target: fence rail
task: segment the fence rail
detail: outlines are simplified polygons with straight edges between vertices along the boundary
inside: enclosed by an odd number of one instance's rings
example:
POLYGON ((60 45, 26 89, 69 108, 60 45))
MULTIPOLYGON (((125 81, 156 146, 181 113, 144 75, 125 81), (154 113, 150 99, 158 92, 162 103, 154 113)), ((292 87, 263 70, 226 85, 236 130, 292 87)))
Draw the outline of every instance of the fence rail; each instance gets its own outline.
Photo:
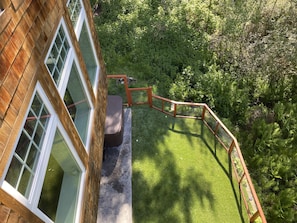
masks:
POLYGON ((238 184, 239 188, 250 222, 258 222, 267 223, 264 213, 255 190, 239 146, 237 140, 228 129, 208 106, 203 103, 181 102, 175 101, 152 94, 152 87, 138 88, 129 88, 127 76, 125 75, 108 75, 108 78, 113 78, 117 79, 120 78, 124 81, 127 98, 127 105, 129 106, 141 104, 147 104, 152 108, 171 116, 182 118, 193 118, 202 120, 203 122, 213 134, 221 145, 224 147, 231 161, 232 169, 238 184), (138 91, 144 91, 147 95, 147 100, 140 102, 133 102, 132 92, 136 92, 138 91))

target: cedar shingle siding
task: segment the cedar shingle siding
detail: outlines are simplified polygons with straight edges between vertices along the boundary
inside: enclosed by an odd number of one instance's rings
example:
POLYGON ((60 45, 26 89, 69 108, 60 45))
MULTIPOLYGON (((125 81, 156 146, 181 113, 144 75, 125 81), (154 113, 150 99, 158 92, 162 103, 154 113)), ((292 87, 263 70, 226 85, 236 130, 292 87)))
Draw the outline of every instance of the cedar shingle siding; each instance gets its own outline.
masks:
MULTIPOLYGON (((86 67, 71 23, 66 4, 68 0, 1 0, 0 10, 0 179, 2 179, 14 148, 19 136, 27 110, 37 82, 40 84, 49 99, 78 154, 86 168, 85 183, 85 191, 83 197, 83 208, 81 212, 81 222, 96 222, 98 205, 100 173, 101 169, 104 128, 107 88, 105 69, 92 18, 92 10, 88 0, 82 0, 90 28, 100 66, 99 83, 95 93, 89 80, 86 67), (69 35, 81 69, 89 90, 95 113, 92 120, 91 140, 88 153, 81 141, 77 132, 73 129, 71 119, 52 79, 44 63, 48 51, 62 17, 65 21, 69 35)), ((0 188, 0 223, 35 222, 44 222, 16 199, 0 188)))

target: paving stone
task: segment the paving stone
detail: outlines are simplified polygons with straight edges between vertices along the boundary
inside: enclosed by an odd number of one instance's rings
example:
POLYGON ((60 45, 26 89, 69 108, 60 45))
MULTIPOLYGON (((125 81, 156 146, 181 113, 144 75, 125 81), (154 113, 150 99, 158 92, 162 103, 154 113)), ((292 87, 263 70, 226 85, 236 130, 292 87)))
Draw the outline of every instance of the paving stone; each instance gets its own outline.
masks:
POLYGON ((105 158, 102 165, 102 172, 100 186, 100 190, 99 207, 98 214, 97 223, 132 223, 132 165, 131 161, 132 157, 131 128, 132 116, 131 109, 127 108, 129 109, 124 109, 124 135, 123 142, 120 146, 116 147, 105 148, 105 158))

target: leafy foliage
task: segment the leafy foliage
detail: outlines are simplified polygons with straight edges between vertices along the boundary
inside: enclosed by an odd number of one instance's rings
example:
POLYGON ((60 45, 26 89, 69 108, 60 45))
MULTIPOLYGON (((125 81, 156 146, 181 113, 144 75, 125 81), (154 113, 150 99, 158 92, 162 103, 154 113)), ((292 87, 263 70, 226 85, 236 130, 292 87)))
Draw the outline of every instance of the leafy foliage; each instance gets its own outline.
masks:
POLYGON ((268 222, 294 222, 297 218, 297 131, 297 16, 297 0, 224 0, 121 0, 99 0, 99 16, 95 17, 99 37, 109 73, 124 73, 152 86, 156 94, 186 101, 205 102, 223 118, 227 121, 241 143, 241 148, 263 205, 268 222))
POLYGON ((202 21, 204 18, 202 17, 201 10, 192 12, 183 1, 176 0, 172 1, 126 1, 102 1, 100 6, 102 10, 100 16, 96 18, 97 26, 105 60, 109 72, 125 73, 147 81, 149 85, 155 85, 158 93, 167 97, 170 85, 176 77, 177 73, 181 72, 188 66, 195 67, 196 70, 203 70, 207 67, 202 65, 206 61, 211 60, 212 56, 207 49, 208 36, 202 30, 198 31, 200 22, 203 29, 207 29, 202 21), (199 12, 201 15, 201 21, 191 19, 189 15, 199 12), (195 27, 187 23, 196 24, 195 27))
MULTIPOLYGON (((224 29, 212 39, 212 47, 218 58, 217 62, 222 70, 230 74, 230 78, 235 80, 238 85, 247 92, 244 115, 239 114, 238 118, 243 120, 239 123, 241 127, 238 136, 242 144, 242 148, 251 173, 259 192, 267 217, 268 222, 294 222, 297 218, 296 210, 297 206, 296 188, 297 184, 296 161, 296 111, 296 32, 296 1, 267 1, 258 2, 248 1, 237 4, 229 15, 227 24, 228 29, 224 29)), ((237 94, 239 99, 243 97, 237 94)))

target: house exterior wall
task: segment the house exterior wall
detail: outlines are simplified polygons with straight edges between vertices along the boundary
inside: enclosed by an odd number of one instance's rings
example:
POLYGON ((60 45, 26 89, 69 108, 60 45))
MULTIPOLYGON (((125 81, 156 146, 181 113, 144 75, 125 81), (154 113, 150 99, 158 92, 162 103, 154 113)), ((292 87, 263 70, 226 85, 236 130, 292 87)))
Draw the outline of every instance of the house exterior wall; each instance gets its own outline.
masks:
MULTIPOLYGON (((57 114, 75 149, 86 169, 83 202, 81 213, 81 222, 96 222, 98 206, 100 173, 101 171, 104 131, 107 88, 106 75, 103 61, 92 18, 92 10, 88 0, 83 0, 86 16, 90 29, 100 67, 99 82, 94 92, 88 77, 86 66, 82 58, 79 45, 74 32, 66 4, 68 0, 1 0, 0 10, 0 180, 3 176, 17 140, 32 96, 37 83, 41 85, 57 114), (89 90, 92 103, 94 104, 94 113, 92 120, 91 142, 87 151, 77 132, 74 128, 70 116, 44 63, 47 54, 62 17, 65 22, 81 69, 89 90)), ((7 192, 0 188, 0 222, 9 222, 13 223, 22 222, 44 222, 7 192)))

